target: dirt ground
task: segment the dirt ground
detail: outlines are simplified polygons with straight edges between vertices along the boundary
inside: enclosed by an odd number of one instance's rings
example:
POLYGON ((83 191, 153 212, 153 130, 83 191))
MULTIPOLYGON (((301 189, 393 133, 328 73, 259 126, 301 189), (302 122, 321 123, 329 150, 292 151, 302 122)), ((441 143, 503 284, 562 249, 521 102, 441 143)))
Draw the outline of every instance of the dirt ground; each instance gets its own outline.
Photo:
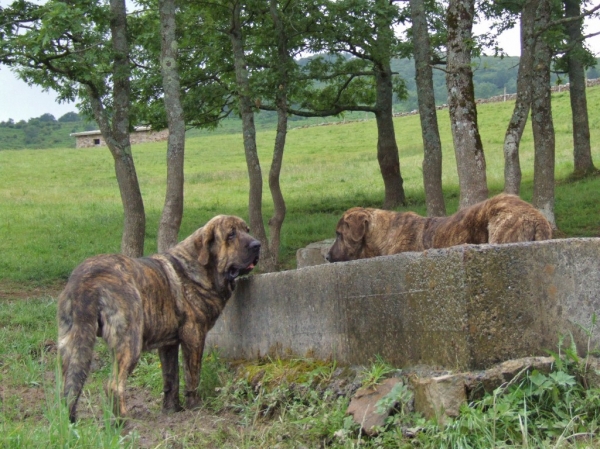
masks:
POLYGON ((29 283, 25 285, 15 282, 10 282, 3 280, 0 284, 0 300, 7 299, 15 300, 20 299, 38 298, 48 296, 57 297, 64 287, 67 282, 57 282, 50 284, 40 285, 36 285, 29 283))
MULTIPOLYGON (((244 430, 239 425, 239 416, 227 413, 216 415, 203 409, 182 412, 166 415, 161 413, 161 396, 132 385, 127 385, 126 399, 129 410, 122 435, 135 435, 136 447, 147 448, 171 448, 175 449, 201 442, 203 447, 221 447, 221 444, 211 445, 206 442, 216 440, 207 435, 218 432, 224 435, 233 433, 238 434, 244 430)), ((48 400, 54 402, 52 398, 46 398, 47 392, 51 392, 55 384, 55 371, 46 371, 41 383, 28 386, 10 387, 0 382, 0 404, 7 404, 7 398, 19 398, 13 404, 11 415, 24 422, 45 422, 46 418, 44 412, 48 400)), ((64 282, 41 286, 24 286, 16 283, 12 284, 3 282, 0 286, 0 299, 23 300, 47 296, 56 298, 64 286, 64 282)), ((78 416, 80 420, 95 419, 100 427, 104 425, 101 406, 102 398, 100 394, 95 397, 81 397, 78 409, 78 416)), ((48 340, 41 344, 41 349, 50 357, 56 353, 56 341, 48 340)), ((0 356, 0 370, 3 363, 0 356)))
MULTIPOLYGON (((239 432, 241 429, 237 422, 239 418, 234 415, 216 415, 202 409, 190 411, 184 411, 168 415, 162 414, 160 410, 161 398, 153 395, 139 387, 128 387, 126 397, 128 403, 129 411, 122 435, 135 434, 136 447, 147 448, 178 448, 202 442, 202 447, 220 447, 220 445, 206 445, 207 440, 214 440, 207 435, 217 432, 226 434, 239 432)), ((0 384, 0 397, 4 398, 16 395, 19 399, 13 414, 20 417, 22 421, 37 422, 45 422, 44 409, 47 400, 45 390, 39 386, 25 387, 12 391, 0 384)), ((101 397, 91 398, 81 397, 78 418, 84 420, 95 419, 100 427, 104 426, 101 407, 101 397)), ((44 383, 51 386, 54 382, 54 372, 46 372, 44 383)))

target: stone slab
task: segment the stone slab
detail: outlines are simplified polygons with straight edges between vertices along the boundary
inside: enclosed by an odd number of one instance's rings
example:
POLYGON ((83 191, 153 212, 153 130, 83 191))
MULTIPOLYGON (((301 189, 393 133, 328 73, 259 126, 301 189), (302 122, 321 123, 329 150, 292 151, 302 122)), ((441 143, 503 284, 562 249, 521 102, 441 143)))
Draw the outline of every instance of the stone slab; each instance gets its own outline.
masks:
MULTIPOLYGON (((276 351, 284 354, 307 355, 348 364, 369 364, 377 354, 398 367, 422 364, 463 370, 484 369, 507 359, 547 354, 546 349, 556 350, 559 335, 573 335, 579 348, 584 351, 589 340, 581 328, 590 328, 593 313, 600 313, 600 238, 577 238, 502 245, 469 245, 334 264, 326 264, 289 271, 252 276, 239 280, 235 293, 208 338, 208 346, 218 346, 222 355, 229 358, 252 358, 276 351)), ((600 341, 599 330, 594 329, 591 343, 598 348, 600 341)))

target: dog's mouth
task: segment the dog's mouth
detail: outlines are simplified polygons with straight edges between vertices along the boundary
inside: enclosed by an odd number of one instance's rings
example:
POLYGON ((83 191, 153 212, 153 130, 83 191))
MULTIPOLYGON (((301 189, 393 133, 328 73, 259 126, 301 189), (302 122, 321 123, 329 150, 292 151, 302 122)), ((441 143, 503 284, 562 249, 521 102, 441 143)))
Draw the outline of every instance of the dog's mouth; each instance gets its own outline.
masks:
POLYGON ((241 266, 237 264, 231 265, 227 271, 227 277, 229 281, 234 281, 237 277, 248 274, 253 270, 258 262, 259 258, 260 257, 256 256, 253 261, 249 264, 245 266, 241 266))

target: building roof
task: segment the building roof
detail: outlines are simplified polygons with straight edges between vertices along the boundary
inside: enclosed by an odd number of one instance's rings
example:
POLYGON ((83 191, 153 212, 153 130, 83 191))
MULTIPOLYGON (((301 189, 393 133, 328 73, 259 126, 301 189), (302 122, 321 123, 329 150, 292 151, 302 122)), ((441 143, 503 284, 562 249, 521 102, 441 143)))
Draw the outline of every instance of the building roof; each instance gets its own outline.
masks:
MULTIPOLYGON (((93 130, 91 131, 86 131, 82 132, 72 133, 68 136, 73 137, 83 137, 88 136, 101 135, 101 131, 99 130, 93 130)), ((138 126, 134 127, 134 132, 150 131, 152 127, 148 126, 138 126)))

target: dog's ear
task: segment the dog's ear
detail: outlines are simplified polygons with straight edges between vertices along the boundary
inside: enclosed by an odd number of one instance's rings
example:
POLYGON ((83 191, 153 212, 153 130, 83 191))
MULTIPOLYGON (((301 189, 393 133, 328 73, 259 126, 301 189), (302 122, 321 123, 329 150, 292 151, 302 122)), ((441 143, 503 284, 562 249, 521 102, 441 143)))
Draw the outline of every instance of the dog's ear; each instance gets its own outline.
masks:
POLYGON ((368 226, 369 218, 367 211, 363 210, 356 210, 346 216, 346 222, 348 226, 349 231, 348 236, 352 241, 356 242, 360 242, 366 234, 368 226))
POLYGON ((213 240, 214 240, 215 226, 214 220, 210 220, 202 229, 200 238, 196 242, 196 248, 198 252, 198 262, 202 265, 206 265, 209 263, 210 255, 210 246, 213 240))

